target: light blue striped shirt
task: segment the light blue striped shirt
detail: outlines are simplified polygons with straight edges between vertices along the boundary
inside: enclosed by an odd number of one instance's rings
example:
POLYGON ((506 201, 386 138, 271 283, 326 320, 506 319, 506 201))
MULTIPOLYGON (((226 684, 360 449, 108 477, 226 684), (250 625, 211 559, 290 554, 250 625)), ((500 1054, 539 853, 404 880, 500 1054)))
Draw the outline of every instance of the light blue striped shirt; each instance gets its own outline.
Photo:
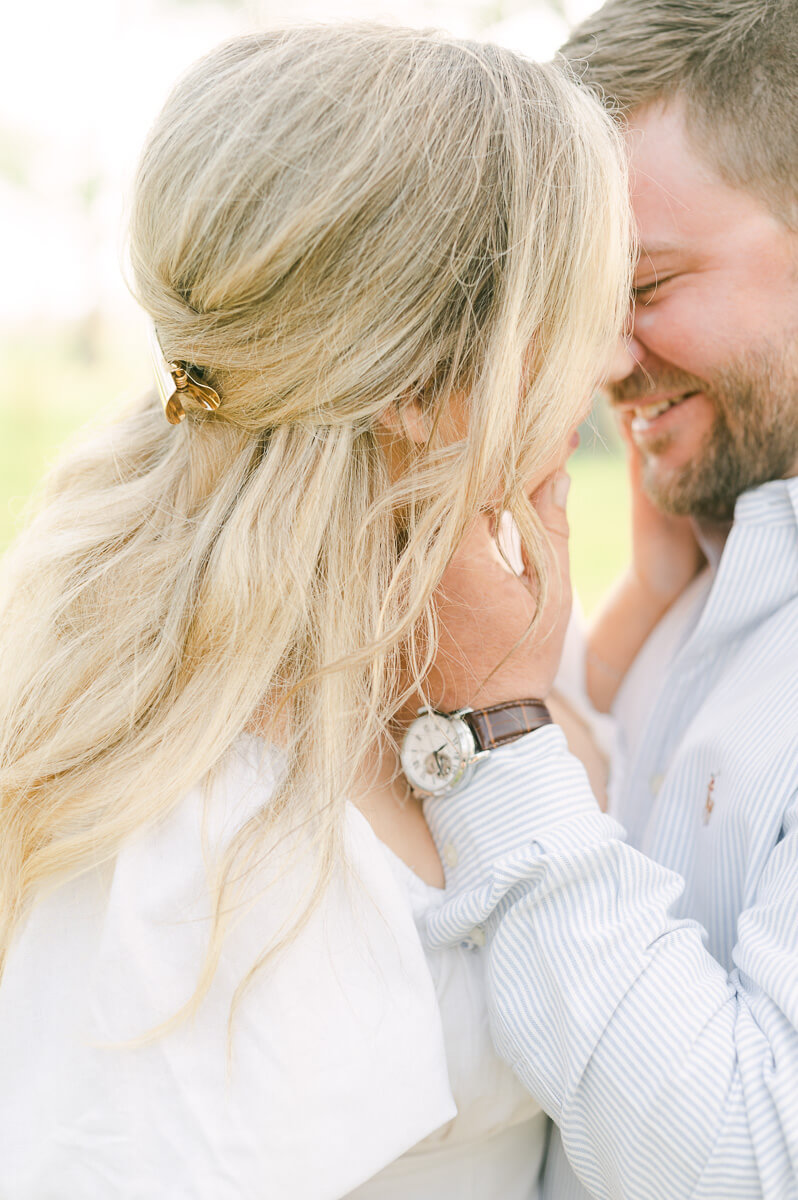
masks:
POLYGON ((584 1196, 565 1158, 592 1196, 642 1200, 798 1198, 798 479, 771 482, 739 497, 733 525, 705 603, 688 633, 650 682, 649 711, 628 748, 628 763, 608 816, 598 810, 580 763, 568 753, 561 730, 547 727, 495 752, 461 793, 426 806, 427 819, 447 870, 448 899, 427 921, 430 944, 485 942, 495 1044, 561 1131, 553 1138, 543 1191, 548 1200, 584 1196))

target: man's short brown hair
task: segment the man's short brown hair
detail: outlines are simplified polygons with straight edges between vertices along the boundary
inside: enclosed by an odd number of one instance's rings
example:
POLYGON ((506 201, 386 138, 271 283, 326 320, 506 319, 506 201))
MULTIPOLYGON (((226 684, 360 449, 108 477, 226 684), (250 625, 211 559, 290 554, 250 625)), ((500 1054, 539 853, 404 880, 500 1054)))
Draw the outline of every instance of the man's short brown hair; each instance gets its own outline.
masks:
POLYGON ((689 135, 697 151, 712 164, 726 183, 752 192, 788 225, 798 230, 798 0, 610 0, 574 30, 560 52, 576 72, 620 118, 651 103, 681 97, 685 103, 689 135))

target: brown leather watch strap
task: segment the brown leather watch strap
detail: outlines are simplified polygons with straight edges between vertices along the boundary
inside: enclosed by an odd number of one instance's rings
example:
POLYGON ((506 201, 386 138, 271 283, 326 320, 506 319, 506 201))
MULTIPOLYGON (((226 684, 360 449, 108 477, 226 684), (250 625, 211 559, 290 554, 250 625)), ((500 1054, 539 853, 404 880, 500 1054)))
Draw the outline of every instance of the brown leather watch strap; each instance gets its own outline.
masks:
POLYGON ((527 733, 553 722, 548 709, 543 701, 538 699, 527 699, 506 702, 482 709, 477 709, 463 715, 463 719, 467 722, 475 736, 478 751, 491 750, 513 741, 527 733))

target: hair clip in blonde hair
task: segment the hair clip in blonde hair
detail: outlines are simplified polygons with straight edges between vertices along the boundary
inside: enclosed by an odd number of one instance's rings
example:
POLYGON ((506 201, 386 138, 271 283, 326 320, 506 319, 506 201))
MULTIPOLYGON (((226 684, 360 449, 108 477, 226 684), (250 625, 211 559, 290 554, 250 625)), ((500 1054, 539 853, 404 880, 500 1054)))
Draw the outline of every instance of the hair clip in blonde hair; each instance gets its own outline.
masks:
POLYGON ((165 358, 154 324, 149 321, 149 339, 157 385, 166 418, 170 424, 177 425, 186 417, 183 401, 187 396, 208 411, 215 411, 220 405, 221 401, 219 395, 213 388, 194 379, 180 362, 170 362, 165 358))

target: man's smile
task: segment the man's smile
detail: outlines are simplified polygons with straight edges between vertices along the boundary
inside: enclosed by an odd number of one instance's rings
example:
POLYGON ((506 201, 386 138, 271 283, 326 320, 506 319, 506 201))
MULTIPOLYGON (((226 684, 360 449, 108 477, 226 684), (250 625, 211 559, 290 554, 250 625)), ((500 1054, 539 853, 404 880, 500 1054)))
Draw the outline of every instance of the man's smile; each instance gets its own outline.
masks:
POLYGON ((631 433, 636 439, 654 433, 658 436, 667 431, 670 426, 676 423, 673 419, 665 420, 666 416, 692 399, 704 394, 695 389, 686 392, 665 394, 661 393, 614 402, 614 407, 628 423, 631 433))

